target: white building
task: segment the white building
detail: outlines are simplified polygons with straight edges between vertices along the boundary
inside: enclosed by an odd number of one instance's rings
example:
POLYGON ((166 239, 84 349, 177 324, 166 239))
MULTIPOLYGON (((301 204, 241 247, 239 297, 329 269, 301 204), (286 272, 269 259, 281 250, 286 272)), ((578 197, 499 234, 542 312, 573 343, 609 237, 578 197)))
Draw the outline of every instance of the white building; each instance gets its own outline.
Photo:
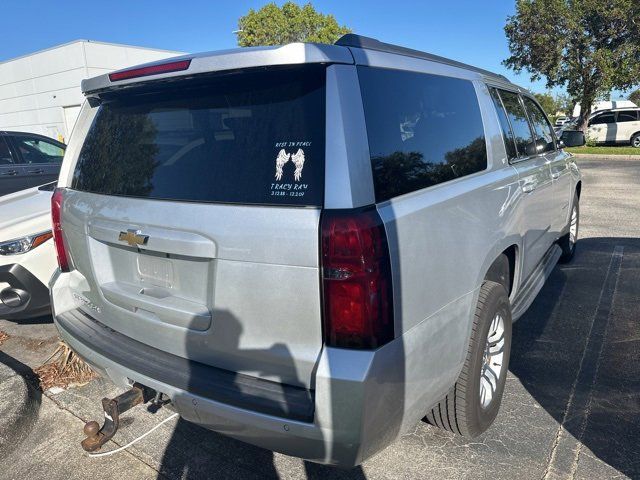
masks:
POLYGON ((154 49, 85 40, 79 40, 9 60, 0 63, 0 130, 9 130, 38 133, 63 141, 67 141, 79 112, 83 97, 80 87, 81 80, 125 67, 179 55, 183 52, 154 49))

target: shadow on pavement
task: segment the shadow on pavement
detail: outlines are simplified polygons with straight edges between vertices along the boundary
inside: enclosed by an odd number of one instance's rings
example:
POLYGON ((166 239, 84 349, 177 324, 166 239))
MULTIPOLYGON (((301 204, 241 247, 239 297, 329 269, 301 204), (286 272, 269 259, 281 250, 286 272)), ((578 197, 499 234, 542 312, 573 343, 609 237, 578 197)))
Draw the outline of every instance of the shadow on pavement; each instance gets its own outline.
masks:
MULTIPOLYGON (((246 479, 261 479, 280 478, 275 463, 274 453, 269 451, 203 428, 193 423, 180 419, 177 424, 163 456, 160 467, 159 478, 184 479, 192 480, 213 478, 246 479)), ((344 470, 304 461, 304 470, 308 479, 366 479, 361 468, 344 470)))
POLYGON ((36 325, 53 324, 53 318, 50 314, 29 318, 24 319, 14 318, 8 317, 10 318, 4 318, 4 320, 20 325, 36 325))
POLYGON ((557 267, 526 314, 514 325, 510 369, 539 404, 575 438, 601 460, 631 478, 640 478, 640 324, 637 313, 640 309, 638 290, 640 283, 640 238, 587 238, 579 242, 576 256, 572 263, 557 267))
POLYGON ((36 422, 40 408, 42 396, 41 391, 35 387, 37 380, 33 371, 30 367, 22 363, 0 350, 0 459, 6 458, 12 452, 17 449, 32 430, 36 422))

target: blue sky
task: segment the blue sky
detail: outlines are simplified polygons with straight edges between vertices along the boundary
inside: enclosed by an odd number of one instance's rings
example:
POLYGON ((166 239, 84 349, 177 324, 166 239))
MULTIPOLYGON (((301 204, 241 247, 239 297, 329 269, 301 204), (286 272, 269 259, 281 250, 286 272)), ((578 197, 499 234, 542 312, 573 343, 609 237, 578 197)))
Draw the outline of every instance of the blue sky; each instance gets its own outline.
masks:
MULTIPOLYGON (((70 0, 55 2, 40 0, 3 0, 2 5, 3 26, 0 30, 0 61, 80 38, 192 52, 236 47, 236 36, 231 32, 237 28, 237 19, 251 8, 260 8, 267 0, 188 0, 179 2, 166 0, 112 0, 99 2, 70 0)), ((531 83, 527 74, 516 75, 500 64, 509 54, 503 29, 507 16, 514 13, 514 0, 437 0, 396 0, 392 1, 360 0, 314 0, 313 4, 321 12, 334 14, 339 22, 352 28, 354 32, 451 58, 503 74, 520 85, 540 92, 546 90, 543 82, 531 83)))

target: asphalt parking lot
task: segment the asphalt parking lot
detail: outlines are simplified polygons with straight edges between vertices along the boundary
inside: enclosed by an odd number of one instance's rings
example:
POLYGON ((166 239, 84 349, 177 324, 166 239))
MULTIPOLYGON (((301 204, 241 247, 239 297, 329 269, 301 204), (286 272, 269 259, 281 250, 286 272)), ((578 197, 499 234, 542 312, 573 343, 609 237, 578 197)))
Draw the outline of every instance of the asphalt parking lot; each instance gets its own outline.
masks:
MULTIPOLYGON (((514 326, 510 371, 501 411, 493 427, 481 437, 470 441, 422 424, 360 467, 349 471, 332 469, 246 445, 180 420, 170 421, 124 453, 102 458, 88 458, 79 446, 84 420, 100 419, 99 399, 119 393, 112 385, 99 380, 82 387, 44 395, 22 380, 51 353, 57 339, 50 317, 24 322, 0 321, 0 329, 11 336, 0 346, 0 406, 23 402, 19 413, 0 418, 0 478, 58 479, 77 478, 287 478, 492 478, 640 478, 640 201, 640 160, 580 161, 584 175, 579 246, 573 263, 557 267, 529 311, 514 326)), ((125 444, 173 413, 164 409, 153 415, 140 406, 125 414, 122 427, 105 451, 125 444)))

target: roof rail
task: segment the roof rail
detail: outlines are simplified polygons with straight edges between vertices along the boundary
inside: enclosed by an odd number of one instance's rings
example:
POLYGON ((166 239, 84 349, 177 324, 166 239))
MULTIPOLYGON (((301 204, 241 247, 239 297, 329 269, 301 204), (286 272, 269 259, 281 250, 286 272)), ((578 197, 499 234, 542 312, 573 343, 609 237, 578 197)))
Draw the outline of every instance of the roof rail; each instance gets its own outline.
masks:
POLYGON ((504 75, 499 74, 440 56, 408 48, 382 42, 376 39, 360 35, 350 33, 344 35, 335 42, 335 45, 360 48, 414 57, 470 70, 511 83, 504 75))

